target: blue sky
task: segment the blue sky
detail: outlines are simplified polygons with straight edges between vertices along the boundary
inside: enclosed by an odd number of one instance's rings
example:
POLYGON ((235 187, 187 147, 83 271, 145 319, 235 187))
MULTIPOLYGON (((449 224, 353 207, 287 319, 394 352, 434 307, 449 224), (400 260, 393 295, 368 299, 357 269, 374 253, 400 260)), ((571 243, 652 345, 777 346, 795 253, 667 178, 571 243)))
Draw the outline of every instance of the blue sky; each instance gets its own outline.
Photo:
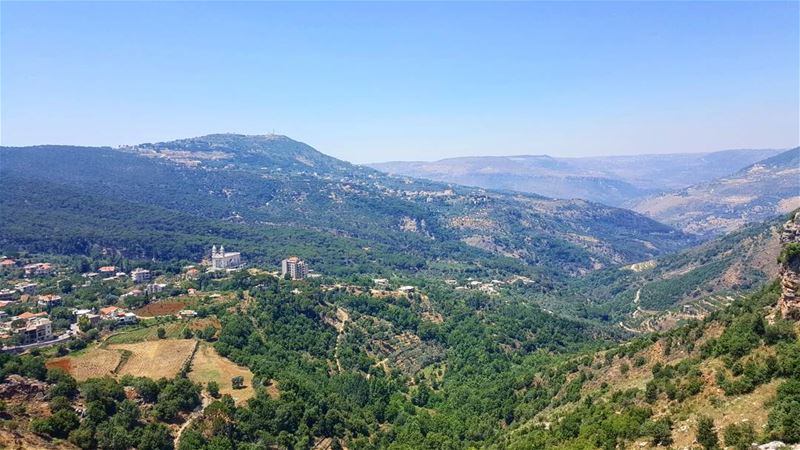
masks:
POLYGON ((0 138, 3 145, 62 144, 113 145, 160 141, 218 132, 262 134, 274 131, 307 142, 324 152, 354 162, 430 159, 464 155, 547 154, 562 156, 710 151, 728 148, 791 147, 800 142, 800 9, 797 2, 443 3, 158 3, 4 3, 0 3, 0 138))

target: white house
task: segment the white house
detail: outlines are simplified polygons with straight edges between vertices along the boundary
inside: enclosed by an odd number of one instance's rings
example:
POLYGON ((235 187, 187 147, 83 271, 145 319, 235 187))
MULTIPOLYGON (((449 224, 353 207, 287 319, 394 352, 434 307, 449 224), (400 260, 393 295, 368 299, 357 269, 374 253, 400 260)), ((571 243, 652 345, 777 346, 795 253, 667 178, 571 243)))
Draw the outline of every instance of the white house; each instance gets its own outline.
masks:
POLYGON ((131 278, 134 283, 144 283, 150 281, 151 277, 150 271, 145 269, 140 268, 136 268, 130 274, 131 278))

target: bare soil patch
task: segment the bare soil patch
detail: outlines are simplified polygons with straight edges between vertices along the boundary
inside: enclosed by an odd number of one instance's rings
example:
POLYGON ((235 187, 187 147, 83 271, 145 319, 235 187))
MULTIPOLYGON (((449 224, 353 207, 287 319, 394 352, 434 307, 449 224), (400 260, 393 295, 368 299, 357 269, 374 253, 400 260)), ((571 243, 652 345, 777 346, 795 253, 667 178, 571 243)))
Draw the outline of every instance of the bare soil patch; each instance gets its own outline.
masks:
POLYGON ((143 317, 153 317, 167 315, 173 315, 186 307, 187 303, 180 301, 161 301, 148 304, 133 312, 137 315, 143 317))

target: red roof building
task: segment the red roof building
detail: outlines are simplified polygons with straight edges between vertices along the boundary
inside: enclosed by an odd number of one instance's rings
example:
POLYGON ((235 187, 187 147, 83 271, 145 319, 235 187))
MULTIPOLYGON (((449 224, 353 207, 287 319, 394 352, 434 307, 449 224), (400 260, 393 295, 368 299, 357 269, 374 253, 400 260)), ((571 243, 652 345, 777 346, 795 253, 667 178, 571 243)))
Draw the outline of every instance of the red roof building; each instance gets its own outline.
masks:
POLYGON ((99 311, 100 314, 106 316, 111 315, 116 313, 116 312, 121 309, 115 306, 110 306, 102 308, 99 311))
POLYGON ((46 312, 34 313, 29 312, 25 312, 15 317, 15 319, 19 319, 26 320, 31 319, 37 317, 46 317, 47 313, 46 312))

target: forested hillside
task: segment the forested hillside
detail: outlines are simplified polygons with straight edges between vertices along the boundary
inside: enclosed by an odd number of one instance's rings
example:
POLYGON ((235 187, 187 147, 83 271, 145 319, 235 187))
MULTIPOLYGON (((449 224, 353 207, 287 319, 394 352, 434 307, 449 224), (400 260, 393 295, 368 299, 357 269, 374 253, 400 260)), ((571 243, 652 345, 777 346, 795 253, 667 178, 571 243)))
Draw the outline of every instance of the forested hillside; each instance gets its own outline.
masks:
MULTIPOLYGON (((92 202, 123 202, 183 214, 183 220, 240 224, 261 233, 267 229, 316 232, 365 242, 418 261, 397 269, 418 270, 444 266, 455 272, 470 270, 475 255, 492 254, 501 265, 522 266, 557 277, 587 272, 604 266, 636 262, 683 248, 693 242, 688 236, 633 212, 580 201, 552 200, 535 196, 495 192, 391 177, 330 158, 301 143, 279 136, 212 135, 208 137, 119 149, 62 147, 2 148, 0 174, 26 184, 26 190, 4 191, 0 195, 3 209, 12 212, 2 226, 3 246, 11 249, 36 240, 38 250, 57 250, 65 240, 87 240, 69 221, 49 225, 61 230, 58 240, 46 233, 33 233, 27 223, 29 215, 61 214, 61 202, 48 201, 37 189, 68 190, 77 201, 72 203, 70 212, 90 217, 98 213, 92 202), (28 201, 25 209, 17 210, 19 203, 28 201)), ((133 221, 141 234, 154 224, 131 213, 125 220, 133 221)), ((118 231, 106 234, 102 245, 118 250, 114 240, 122 237, 118 231)), ((135 248, 136 256, 150 258, 158 256, 146 247, 135 248)), ((234 243, 244 248, 252 244, 237 238, 234 243)), ((206 241, 224 237, 205 232, 206 241)), ((193 246, 193 258, 201 257, 200 247, 193 246)), ((184 256, 185 250, 178 255, 157 254, 161 257, 184 256)), ((255 259, 262 255, 244 254, 255 259)))
POLYGON ((755 224, 698 246, 678 253, 627 266, 605 269, 571 281, 568 286, 542 297, 542 303, 549 308, 561 311, 569 310, 580 316, 612 323, 623 323, 628 327, 649 331, 672 327, 679 321, 702 317, 745 293, 757 288, 778 274, 778 256, 781 250, 779 234, 786 217, 780 217, 761 224, 755 224))
MULTIPOLYGON (((554 401, 528 400, 537 407, 529 418, 514 425, 505 433, 498 448, 529 449, 564 448, 719 448, 750 449, 752 444, 775 440, 791 443, 800 442, 800 345, 797 322, 783 320, 775 312, 780 290, 777 282, 757 293, 739 300, 701 321, 694 321, 664 334, 640 339, 606 351, 571 360, 569 383, 554 387, 549 394, 554 401)), ((541 376, 537 376, 527 395, 537 400, 541 384, 541 376)))
POLYGON ((416 271, 426 269, 437 274, 438 268, 429 266, 426 260, 440 258, 445 250, 449 250, 447 257, 463 261, 458 267, 458 271, 468 275, 474 272, 488 273, 525 272, 530 270, 519 261, 464 245, 456 245, 445 249, 424 245, 416 245, 417 252, 397 252, 388 244, 328 232, 310 227, 286 227, 266 223, 255 226, 237 221, 218 220, 144 202, 132 202, 56 182, 44 183, 11 174, 3 177, 9 184, 0 194, 0 204, 4 211, 11 211, 0 226, 0 239, 6 251, 22 250, 32 252, 94 256, 106 253, 117 254, 119 259, 173 261, 196 262, 205 257, 212 245, 223 245, 242 252, 250 263, 276 266, 283 257, 291 253, 304 258, 319 272, 334 275, 345 275, 359 273, 387 274, 393 271, 416 271))
MULTIPOLYGON (((554 316, 529 303, 473 291, 458 291, 443 283, 426 280, 392 280, 392 287, 374 290, 368 277, 327 285, 333 279, 289 281, 259 270, 210 274, 188 279, 159 270, 159 278, 174 283, 171 293, 156 297, 120 297, 130 283, 122 279, 81 284, 80 261, 71 269, 64 264, 59 280, 41 279, 42 289, 60 289, 68 279, 74 288, 59 290, 67 306, 51 310, 52 316, 72 317, 68 307, 87 308, 109 304, 146 305, 139 313, 169 302, 190 303, 198 318, 180 321, 170 314, 144 318, 138 324, 127 327, 104 321, 92 326, 84 321, 82 336, 69 344, 38 350, 21 357, 1 357, 0 398, 8 403, 6 419, 17 424, 18 439, 31 443, 42 436, 68 448, 170 448, 167 438, 182 429, 177 448, 305 448, 325 442, 336 447, 371 448, 432 446, 451 449, 486 445, 501 435, 497 423, 510 424, 515 420, 519 389, 525 386, 527 373, 565 359, 571 351, 595 349, 622 337, 621 333, 581 321, 554 316), (169 342, 175 348, 191 339, 212 344, 218 355, 252 372, 252 399, 235 403, 205 381, 214 376, 186 362, 173 378, 151 381, 144 375, 154 369, 135 364, 129 349, 169 342), (121 345, 130 353, 109 365, 108 371, 97 368, 121 345), (21 381, 16 376, 37 387, 21 391, 7 387, 21 381), (409 294, 396 288, 401 283, 414 283, 417 289, 409 294), (119 366, 132 365, 133 374, 119 372, 119 366), (81 416, 75 412, 84 405, 88 412, 81 416), (63 369, 81 379, 77 383, 63 369)), ((162 353, 159 366, 172 364, 174 350, 162 353)))

